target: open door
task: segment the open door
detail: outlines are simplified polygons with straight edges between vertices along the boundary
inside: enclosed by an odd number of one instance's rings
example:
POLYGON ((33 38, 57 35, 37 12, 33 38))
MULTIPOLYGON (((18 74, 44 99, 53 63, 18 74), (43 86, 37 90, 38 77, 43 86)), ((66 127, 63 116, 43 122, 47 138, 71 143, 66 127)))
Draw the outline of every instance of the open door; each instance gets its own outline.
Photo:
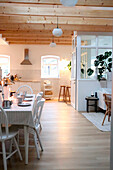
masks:
POLYGON ((76 80, 77 70, 76 63, 77 65, 76 57, 76 53, 77 55, 76 50, 72 53, 72 56, 71 67, 72 65, 71 70, 71 104, 76 110, 76 96, 77 92, 76 94, 77 89, 77 85, 75 84, 77 83, 76 80))

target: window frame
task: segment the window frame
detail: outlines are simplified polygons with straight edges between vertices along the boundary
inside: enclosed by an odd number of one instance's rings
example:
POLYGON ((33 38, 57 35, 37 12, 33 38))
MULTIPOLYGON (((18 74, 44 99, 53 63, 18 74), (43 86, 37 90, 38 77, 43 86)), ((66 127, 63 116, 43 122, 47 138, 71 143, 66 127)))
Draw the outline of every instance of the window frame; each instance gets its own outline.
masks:
POLYGON ((47 56, 42 56, 41 59, 41 78, 56 78, 54 79, 60 78, 60 63, 59 65, 60 61, 60 57, 59 56, 51 55, 45 55, 47 56), (57 69, 58 73, 56 77, 50 76, 52 75, 48 76, 46 76, 44 75, 43 66, 45 65, 50 65, 48 66, 56 65, 57 67, 57 69), (56 59, 57 60, 57 64, 44 64, 44 59, 56 59))
MULTIPOLYGON (((3 63, 5 64, 2 64, 3 65, 8 65, 8 74, 10 73, 10 56, 8 55, 1 55, 0 53, 0 58, 7 58, 8 60, 8 64, 3 63)), ((3 70, 2 73, 2 78, 6 76, 7 76, 7 75, 3 75, 3 70)), ((0 66, 1 67, 1 63, 0 66)))
MULTIPOLYGON (((84 36, 92 36, 92 35, 96 36, 96 42, 95 46, 91 45, 82 46, 81 43, 81 36, 83 35, 78 35, 78 38, 79 42, 78 40, 79 44, 79 49, 78 49, 80 57, 80 64, 81 62, 81 49, 87 48, 88 49, 96 49, 96 57, 99 53, 99 49, 106 49, 107 50, 108 49, 112 51, 113 53, 113 36, 111 35, 102 35, 104 34, 100 35, 91 34, 87 34, 84 36), (112 47, 99 46, 99 36, 111 36, 112 38, 112 47)), ((79 69, 79 77, 80 75, 79 79, 82 80, 95 80, 95 79, 91 77, 92 78, 83 78, 85 79, 81 78, 81 73, 79 69)), ((81 69, 81 66, 80 67, 81 69)))

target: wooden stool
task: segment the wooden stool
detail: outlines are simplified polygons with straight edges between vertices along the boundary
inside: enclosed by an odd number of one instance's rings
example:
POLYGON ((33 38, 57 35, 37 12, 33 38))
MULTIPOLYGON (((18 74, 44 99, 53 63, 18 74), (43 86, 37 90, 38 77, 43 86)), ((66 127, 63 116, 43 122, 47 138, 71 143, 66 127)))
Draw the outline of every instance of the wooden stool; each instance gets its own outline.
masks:
POLYGON ((65 101, 65 90, 66 86, 62 85, 63 86, 60 86, 59 96, 58 101, 60 101, 60 97, 63 96, 63 101, 65 101), (63 93, 62 95, 62 91, 63 89, 63 93))
POLYGON ((68 90, 72 88, 70 86, 66 86, 66 91, 65 100, 67 104, 67 98, 69 98, 68 102, 71 102, 70 97, 70 90, 68 90))

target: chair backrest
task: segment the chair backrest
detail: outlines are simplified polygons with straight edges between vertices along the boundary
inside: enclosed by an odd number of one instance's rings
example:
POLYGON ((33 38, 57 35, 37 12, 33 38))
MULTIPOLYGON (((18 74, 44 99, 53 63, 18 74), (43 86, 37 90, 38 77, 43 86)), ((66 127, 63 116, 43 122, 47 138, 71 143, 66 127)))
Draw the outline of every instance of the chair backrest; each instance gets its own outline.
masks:
POLYGON ((36 99, 38 101, 42 99, 42 96, 39 94, 37 94, 36 99))
POLYGON ((107 109, 111 109, 111 94, 103 94, 104 98, 105 98, 105 102, 107 109))
POLYGON ((4 119, 4 122, 2 123, 2 122, 0 122, 0 137, 2 139, 2 137, 3 135, 2 135, 2 124, 4 124, 5 125, 5 134, 6 134, 6 136, 8 137, 9 134, 9 128, 8 128, 8 118, 7 118, 7 113, 4 111, 4 109, 0 106, 0 118, 2 120, 4 119), (2 118, 1 117, 2 116, 2 118), (4 118, 2 119, 2 118, 4 118))
POLYGON ((38 93, 39 95, 43 96, 43 92, 42 91, 38 93))
POLYGON ((35 121, 36 124, 39 124, 40 122, 41 117, 44 104, 45 100, 43 97, 42 99, 37 102, 36 110, 35 115, 36 120, 35 121))
POLYGON ((19 87, 16 92, 17 94, 21 92, 25 92, 26 91, 28 93, 33 94, 33 91, 31 87, 27 85, 23 85, 19 87))

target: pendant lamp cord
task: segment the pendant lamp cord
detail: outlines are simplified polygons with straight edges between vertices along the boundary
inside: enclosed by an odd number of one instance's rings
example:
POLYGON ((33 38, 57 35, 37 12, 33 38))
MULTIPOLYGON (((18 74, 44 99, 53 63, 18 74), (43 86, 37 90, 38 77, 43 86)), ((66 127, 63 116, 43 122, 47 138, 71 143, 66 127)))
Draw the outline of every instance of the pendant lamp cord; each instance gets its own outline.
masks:
POLYGON ((54 43, 54 35, 52 38, 52 43, 54 43))
POLYGON ((57 29, 58 27, 58 15, 57 17, 57 29))

